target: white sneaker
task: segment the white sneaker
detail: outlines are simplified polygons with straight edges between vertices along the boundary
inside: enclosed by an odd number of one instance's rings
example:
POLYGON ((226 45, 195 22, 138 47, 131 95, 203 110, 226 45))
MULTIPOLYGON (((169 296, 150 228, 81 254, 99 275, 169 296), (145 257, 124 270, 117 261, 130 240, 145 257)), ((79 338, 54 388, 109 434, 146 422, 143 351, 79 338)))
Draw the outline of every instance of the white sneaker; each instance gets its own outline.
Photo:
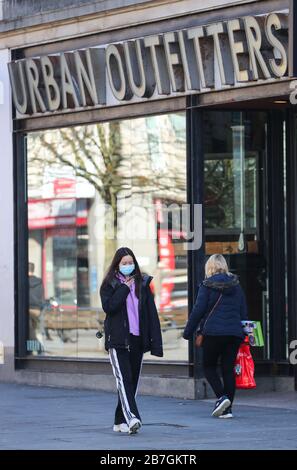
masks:
POLYGON ((222 415, 219 416, 220 419, 232 419, 233 417, 232 410, 231 406, 225 410, 222 414, 222 415))
POLYGON ((139 419, 135 418, 133 418, 129 423, 129 434, 136 434, 138 432, 142 425, 139 419))
POLYGON ((113 427, 113 431, 116 432, 129 433, 129 428, 127 424, 126 423, 122 423, 120 424, 115 424, 113 427))
POLYGON ((214 411, 213 409, 212 416, 214 417, 218 417, 222 415, 226 409, 230 407, 231 403, 231 401, 226 396, 222 396, 215 404, 214 411))

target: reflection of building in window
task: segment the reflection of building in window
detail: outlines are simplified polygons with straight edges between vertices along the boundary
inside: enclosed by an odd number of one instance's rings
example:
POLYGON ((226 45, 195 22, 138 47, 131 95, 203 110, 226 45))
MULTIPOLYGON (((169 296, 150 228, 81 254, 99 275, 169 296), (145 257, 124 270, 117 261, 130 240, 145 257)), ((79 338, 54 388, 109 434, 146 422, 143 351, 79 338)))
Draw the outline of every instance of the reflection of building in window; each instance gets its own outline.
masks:
MULTIPOLYGON (((157 200, 179 206, 186 202, 186 170, 185 115, 181 113, 108 123, 40 132, 28 136, 29 244, 30 257, 38 261, 42 268, 42 279, 48 301, 53 298, 58 305, 56 312, 65 329, 80 329, 82 335, 95 324, 99 327, 104 317, 99 302, 98 289, 108 264, 118 246, 129 245, 137 255, 142 270, 153 275, 156 300, 161 312, 165 336, 172 341, 178 341, 180 329, 187 317, 185 256, 176 235, 183 230, 178 226, 174 227, 171 220, 168 228, 160 227, 155 204, 157 200), (168 240, 168 247, 161 247, 161 240, 168 240), (166 248, 172 253, 165 257, 166 248)), ((63 345, 62 354, 83 354, 89 357, 98 354, 98 339, 92 347, 84 344, 74 352, 72 344, 63 345)), ((54 343, 46 346, 55 354, 62 353, 54 343)), ((59 329, 59 323, 50 323, 59 329)), ((65 331, 60 337, 66 338, 65 331)), ((176 354, 175 360, 182 352, 176 354)))

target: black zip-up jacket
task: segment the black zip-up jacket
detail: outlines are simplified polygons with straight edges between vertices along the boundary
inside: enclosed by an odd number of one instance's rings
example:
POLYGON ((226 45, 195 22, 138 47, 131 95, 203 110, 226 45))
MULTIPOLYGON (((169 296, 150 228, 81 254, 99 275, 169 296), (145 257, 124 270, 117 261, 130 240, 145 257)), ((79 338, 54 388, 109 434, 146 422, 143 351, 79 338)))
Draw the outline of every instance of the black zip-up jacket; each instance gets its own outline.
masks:
MULTIPOLYGON (((102 284, 100 290, 100 294, 103 310, 107 314, 104 322, 105 338, 105 349, 114 348, 121 348, 130 349, 129 339, 130 335, 127 309, 126 304, 126 299, 131 289, 114 277, 111 282, 102 284)), ((155 305, 154 298, 149 285, 153 277, 143 274, 140 292, 139 305, 139 318, 140 334, 144 353, 150 351, 152 355, 162 357, 163 353, 161 329, 157 310, 155 305)))

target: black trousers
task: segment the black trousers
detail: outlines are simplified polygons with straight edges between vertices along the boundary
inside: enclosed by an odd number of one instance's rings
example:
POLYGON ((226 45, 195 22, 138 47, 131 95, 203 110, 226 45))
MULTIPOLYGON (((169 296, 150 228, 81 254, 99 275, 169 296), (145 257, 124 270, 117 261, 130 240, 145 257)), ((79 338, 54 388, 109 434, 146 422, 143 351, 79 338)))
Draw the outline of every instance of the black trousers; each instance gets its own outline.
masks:
POLYGON ((229 398, 232 404, 234 399, 236 386, 235 381, 234 366, 237 355, 242 339, 234 336, 205 336, 203 340, 203 364, 205 376, 217 397, 219 398, 225 395, 229 398), (223 384, 218 373, 218 365, 220 359, 221 364, 223 384))
POLYGON ((130 334, 130 350, 109 348, 109 355, 114 375, 116 379, 118 394, 118 403, 116 408, 114 424, 129 423, 131 419, 135 417, 141 420, 141 419, 136 402, 137 389, 140 376, 143 357, 141 337, 130 334))

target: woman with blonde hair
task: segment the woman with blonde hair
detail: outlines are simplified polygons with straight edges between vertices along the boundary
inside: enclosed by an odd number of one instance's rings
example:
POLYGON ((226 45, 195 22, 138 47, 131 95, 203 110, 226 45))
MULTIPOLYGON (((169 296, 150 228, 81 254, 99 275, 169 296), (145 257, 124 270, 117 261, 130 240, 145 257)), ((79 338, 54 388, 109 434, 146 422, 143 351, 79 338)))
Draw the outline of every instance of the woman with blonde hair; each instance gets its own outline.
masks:
POLYGON ((245 336, 241 322, 248 319, 247 314, 247 308, 244 294, 237 277, 230 273, 225 258, 219 254, 214 254, 208 260, 205 267, 206 279, 200 284, 197 297, 183 335, 188 341, 196 330, 199 335, 203 350, 203 365, 205 376, 212 388, 217 398, 212 416, 223 418, 232 418, 232 405, 235 394, 235 384, 234 365, 240 345, 245 336), (217 371, 219 360, 221 361, 223 384, 217 371))

